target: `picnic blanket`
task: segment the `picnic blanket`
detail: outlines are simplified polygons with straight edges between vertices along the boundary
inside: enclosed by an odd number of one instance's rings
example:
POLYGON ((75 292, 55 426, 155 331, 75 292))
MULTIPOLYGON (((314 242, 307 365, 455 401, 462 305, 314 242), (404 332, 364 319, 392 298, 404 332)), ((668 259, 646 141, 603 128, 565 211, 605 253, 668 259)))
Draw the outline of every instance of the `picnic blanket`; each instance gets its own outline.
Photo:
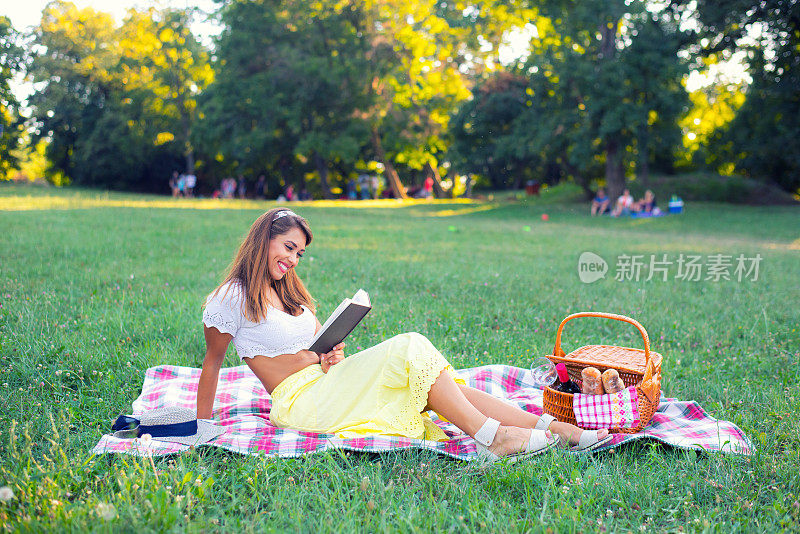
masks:
MULTIPOLYGON (((269 421, 271 400, 261 383, 246 365, 221 369, 212 417, 226 428, 226 432, 203 446, 213 446, 244 454, 261 454, 289 457, 335 449, 375 452, 414 448, 431 450, 457 459, 470 460, 477 458, 475 441, 453 425, 432 415, 434 422, 440 426, 450 439, 440 442, 393 436, 372 436, 355 439, 341 439, 332 434, 316 434, 275 427, 269 421)), ((753 444, 735 424, 710 417, 697 403, 662 397, 658 410, 646 428, 635 434, 614 434, 613 440, 597 450, 611 449, 635 440, 649 438, 680 448, 746 454, 754 452, 753 444)), ((200 368, 164 365, 147 369, 141 395, 133 402, 132 411, 135 415, 164 406, 195 407, 200 368)), ((459 374, 470 385, 515 404, 521 408, 538 415, 542 413, 542 389, 535 387, 529 370, 503 365, 490 365, 460 370, 459 374)), ((139 439, 121 439, 108 434, 103 436, 93 450, 94 454, 121 453, 136 455, 162 455, 181 452, 190 449, 185 445, 152 440, 146 445, 139 439)))

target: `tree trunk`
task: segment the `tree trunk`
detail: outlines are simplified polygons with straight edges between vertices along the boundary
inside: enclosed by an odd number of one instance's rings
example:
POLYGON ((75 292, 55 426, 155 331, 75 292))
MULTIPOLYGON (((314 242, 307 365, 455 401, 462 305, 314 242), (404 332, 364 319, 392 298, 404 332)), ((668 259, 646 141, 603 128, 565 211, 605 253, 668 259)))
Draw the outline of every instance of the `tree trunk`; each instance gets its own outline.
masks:
POLYGON ((291 170, 290 165, 285 156, 281 156, 278 164, 282 178, 284 183, 284 187, 291 183, 291 170))
POLYGON ((608 191, 608 196, 613 204, 616 200, 621 194, 625 186, 625 179, 621 153, 617 137, 610 137, 606 144, 606 157, 605 174, 606 184, 608 191))
POLYGON ((185 159, 187 174, 195 174, 195 162, 193 149, 189 147, 185 155, 185 159))
POLYGON ((638 145, 637 177, 646 189, 649 185, 649 133, 647 123, 639 127, 638 145))
POLYGON ((315 151, 313 155, 314 162, 320 177, 320 183, 324 200, 325 199, 331 200, 335 198, 330 189, 328 181, 328 173, 327 162, 315 151))
POLYGON ((377 128, 373 127, 372 132, 372 140, 373 148, 375 151, 377 159, 383 163, 388 183, 392 190, 396 198, 407 199, 408 197, 405 191, 405 188, 400 180, 398 175, 395 169, 387 157, 381 143, 380 137, 377 131, 377 128))
MULTIPOLYGON (((193 147, 190 140, 191 134, 191 118, 188 112, 182 112, 180 118, 182 131, 184 154, 186 170, 186 174, 195 174, 195 160, 193 147)), ((182 110, 184 109, 183 99, 179 99, 179 109, 182 110)))
MULTIPOLYGON (((620 132, 611 132, 605 135, 606 155, 605 175, 609 198, 613 206, 625 186, 625 179, 622 159, 622 147, 620 147, 620 132)), ((616 24, 607 20, 600 29, 601 39, 601 62, 598 68, 602 69, 613 62, 616 50, 616 24)))
POLYGON ((426 177, 430 175, 433 179, 433 187, 434 193, 436 198, 441 198, 452 197, 452 188, 449 193, 445 190, 442 184, 440 175, 437 168, 428 163, 427 162, 424 168, 424 173, 426 177))

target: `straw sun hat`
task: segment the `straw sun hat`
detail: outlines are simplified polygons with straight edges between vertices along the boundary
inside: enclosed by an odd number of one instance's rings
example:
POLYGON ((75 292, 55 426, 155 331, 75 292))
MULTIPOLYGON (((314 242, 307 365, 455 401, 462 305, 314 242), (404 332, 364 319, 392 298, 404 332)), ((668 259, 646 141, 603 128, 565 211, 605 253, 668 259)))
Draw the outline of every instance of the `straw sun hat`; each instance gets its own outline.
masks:
POLYGON ((206 443, 224 433, 225 429, 205 420, 198 420, 194 409, 175 407, 164 407, 148 411, 138 416, 120 415, 112 427, 114 437, 122 438, 136 438, 148 434, 155 440, 177 443, 194 446, 206 443))

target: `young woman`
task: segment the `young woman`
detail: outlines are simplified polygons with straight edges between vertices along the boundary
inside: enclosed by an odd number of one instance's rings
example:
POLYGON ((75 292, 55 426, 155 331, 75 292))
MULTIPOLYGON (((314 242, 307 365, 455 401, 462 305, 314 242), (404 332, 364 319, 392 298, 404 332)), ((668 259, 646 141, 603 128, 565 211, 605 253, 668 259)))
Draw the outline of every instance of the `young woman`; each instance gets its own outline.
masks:
POLYGON ((294 270, 313 238, 307 221, 286 208, 274 208, 257 219, 243 242, 223 283, 208 297, 202 317, 207 348, 198 387, 197 418, 210 419, 220 368, 228 345, 233 341, 240 359, 244 360, 272 397, 271 421, 275 425, 303 431, 333 433, 345 437, 381 434, 440 440, 448 438, 424 413, 431 409, 477 440, 479 453, 488 459, 541 453, 560 442, 571 444, 575 450, 591 450, 609 439, 607 430, 585 431, 547 416, 533 415, 479 390, 467 386, 441 354, 424 336, 416 333, 401 334, 345 359, 343 342, 328 353, 319 354, 306 350, 320 326, 312 298, 294 270))

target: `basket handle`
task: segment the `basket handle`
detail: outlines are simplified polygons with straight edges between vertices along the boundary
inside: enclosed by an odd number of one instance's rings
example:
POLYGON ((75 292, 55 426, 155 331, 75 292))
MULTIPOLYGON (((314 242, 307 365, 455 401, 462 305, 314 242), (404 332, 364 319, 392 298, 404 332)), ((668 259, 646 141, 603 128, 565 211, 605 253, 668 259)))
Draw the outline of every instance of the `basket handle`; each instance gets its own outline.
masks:
POLYGON ((565 353, 561 348, 561 337, 563 328, 568 321, 580 317, 596 317, 617 320, 629 323, 635 326, 639 331, 644 341, 644 349, 646 361, 646 369, 642 380, 643 384, 651 380, 654 372, 654 367, 651 360, 650 345, 649 337, 643 326, 637 321, 629 317, 623 315, 601 312, 579 312, 570 315, 563 319, 558 328, 556 336, 556 343, 553 351, 553 355, 559 357, 564 357, 565 353))

